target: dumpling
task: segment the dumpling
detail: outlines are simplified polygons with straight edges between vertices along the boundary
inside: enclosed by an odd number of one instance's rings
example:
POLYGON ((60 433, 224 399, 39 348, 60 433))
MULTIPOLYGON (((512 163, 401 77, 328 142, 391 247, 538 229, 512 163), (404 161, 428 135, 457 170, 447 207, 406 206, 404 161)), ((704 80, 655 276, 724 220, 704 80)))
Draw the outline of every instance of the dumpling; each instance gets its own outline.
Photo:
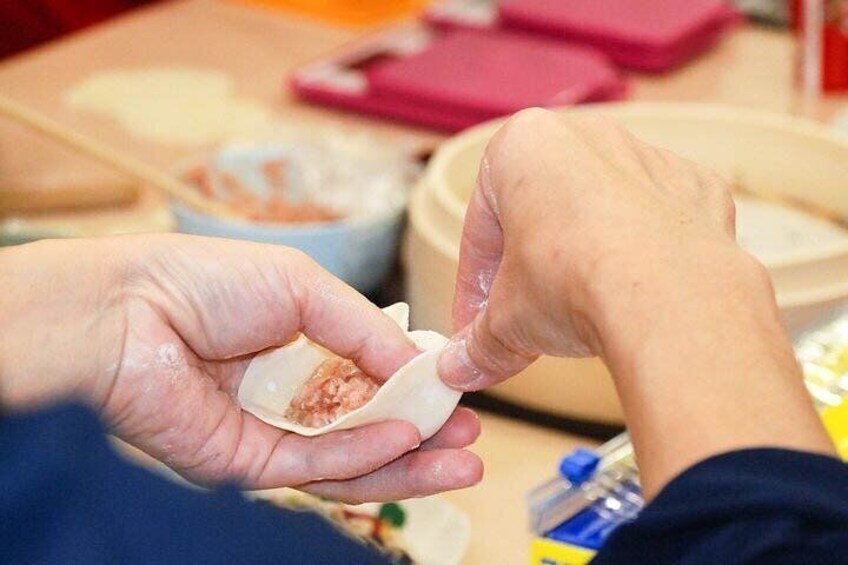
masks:
POLYGON ((331 423, 343 415, 363 406, 374 397, 383 383, 359 369, 352 361, 338 357, 331 357, 320 364, 295 395, 284 415, 289 421, 310 427, 320 427, 331 423))
MULTIPOLYGON (((350 362, 339 358, 303 336, 288 345, 261 353, 248 366, 238 392, 238 398, 243 408, 269 424, 305 436, 316 436, 335 430, 349 429, 381 421, 398 419, 410 422, 418 428, 423 440, 435 434, 447 420, 459 402, 461 393, 450 388, 442 382, 437 373, 438 358, 448 341, 446 337, 431 331, 412 331, 407 336, 423 351, 381 385, 350 362)), ((409 305, 399 303, 383 310, 402 328, 408 332, 409 305)))

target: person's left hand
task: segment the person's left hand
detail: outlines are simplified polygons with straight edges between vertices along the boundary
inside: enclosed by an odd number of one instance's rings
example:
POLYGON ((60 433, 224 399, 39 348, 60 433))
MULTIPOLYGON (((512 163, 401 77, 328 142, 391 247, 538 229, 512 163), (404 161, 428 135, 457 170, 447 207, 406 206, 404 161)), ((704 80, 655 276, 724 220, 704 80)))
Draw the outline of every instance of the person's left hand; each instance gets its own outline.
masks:
POLYGON ((189 479, 206 485, 233 480, 253 489, 288 486, 352 502, 409 498, 472 485, 480 480, 483 466, 477 457, 464 449, 479 435, 479 422, 472 411, 459 408, 438 434, 423 444, 414 425, 396 420, 308 439, 273 427, 241 409, 235 396, 243 373, 256 352, 287 343, 301 332, 377 377, 386 378, 418 352, 396 325, 363 297, 328 273, 303 254, 283 247, 181 236, 148 236, 89 241, 42 242, 0 254, 2 287, 11 291, 0 300, 0 320, 5 334, 0 351, 0 399, 9 406, 27 406, 75 393, 99 409, 118 436, 164 462, 189 479))

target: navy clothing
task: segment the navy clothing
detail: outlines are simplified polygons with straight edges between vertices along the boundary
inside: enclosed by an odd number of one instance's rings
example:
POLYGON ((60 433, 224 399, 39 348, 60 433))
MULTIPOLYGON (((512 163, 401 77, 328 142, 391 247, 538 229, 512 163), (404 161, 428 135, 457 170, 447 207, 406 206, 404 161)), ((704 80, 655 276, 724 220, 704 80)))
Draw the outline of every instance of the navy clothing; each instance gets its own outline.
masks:
MULTIPOLYGON (((245 501, 234 488, 212 493, 189 490, 122 461, 107 444, 102 427, 93 414, 80 406, 64 406, 33 414, 9 416, 0 421, 0 563, 29 564, 171 563, 368 564, 386 562, 359 544, 343 536, 316 515, 286 511, 245 501)), ((618 529, 595 560, 594 564, 721 564, 748 563, 779 564, 848 564, 848 469, 835 459, 783 450, 761 449, 725 454, 697 464, 670 483, 635 521, 618 529)))
POLYGON ((723 454, 697 464, 668 484, 636 520, 617 529, 595 559, 593 565, 620 564, 693 564, 834 565, 848 563, 848 468, 836 459, 818 455, 778 449, 752 449, 723 454))
POLYGON ((110 448, 98 419, 89 411, 79 406, 64 406, 33 414, 8 416, 0 419, 0 564, 154 564, 158 563, 249 564, 385 564, 385 560, 351 539, 344 536, 315 514, 287 511, 246 501, 235 488, 212 493, 190 490, 122 461, 110 448))

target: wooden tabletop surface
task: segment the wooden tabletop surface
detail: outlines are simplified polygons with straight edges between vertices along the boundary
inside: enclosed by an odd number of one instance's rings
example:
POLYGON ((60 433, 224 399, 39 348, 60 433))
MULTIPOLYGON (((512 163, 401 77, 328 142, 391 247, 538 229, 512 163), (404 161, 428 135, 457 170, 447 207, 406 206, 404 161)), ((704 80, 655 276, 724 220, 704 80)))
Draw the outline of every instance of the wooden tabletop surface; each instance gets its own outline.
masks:
MULTIPOLYGON (((298 104, 283 87, 283 78, 294 67, 357 38, 365 31, 333 27, 286 13, 249 8, 232 0, 182 0, 151 7, 0 63, 0 92, 77 130, 90 135, 147 162, 166 169, 202 147, 163 147, 133 137, 112 121, 68 108, 62 101, 64 91, 94 71, 172 65, 223 70, 235 78, 239 95, 267 104, 282 121, 301 123, 344 124, 387 135, 398 136, 431 147, 442 137, 426 131, 298 104)), ((444 495, 470 515, 473 532, 467 563, 526 563, 530 536, 526 530, 525 494, 535 485, 552 475, 559 457, 578 444, 593 445, 591 441, 491 415, 483 415, 484 433, 475 450, 485 459, 487 470, 485 481, 476 488, 444 495)), ((655 77, 633 76, 631 98, 645 100, 708 101, 808 116, 828 121, 844 108, 845 96, 804 103, 792 88, 793 41, 786 32, 748 27, 737 30, 707 55, 681 70, 655 77)), ((103 176, 104 171, 0 119, 0 177, 38 177, 87 174, 103 176)))
MULTIPOLYGON (((424 130, 305 105, 295 101, 284 87, 284 79, 293 68, 365 35, 367 30, 336 27, 281 11, 257 8, 232 0, 177 0, 148 7, 0 63, 0 92, 67 125, 121 149, 153 165, 168 167, 204 147, 162 146, 132 136, 113 120, 70 108, 62 101, 65 91, 97 70, 170 66, 206 68, 226 71, 237 84, 237 94, 268 105, 282 122, 344 124, 375 132, 398 135, 430 147, 443 137, 424 130)), ((845 96, 803 104, 792 87, 793 41, 787 32, 748 27, 731 34, 717 47, 694 63, 674 72, 656 76, 632 75, 632 99, 718 102, 830 120, 843 105, 845 96)), ((68 154, 0 119, 0 174, 45 174, 58 168, 79 167, 68 154), (22 155, 39 153, 37 160, 22 155)))

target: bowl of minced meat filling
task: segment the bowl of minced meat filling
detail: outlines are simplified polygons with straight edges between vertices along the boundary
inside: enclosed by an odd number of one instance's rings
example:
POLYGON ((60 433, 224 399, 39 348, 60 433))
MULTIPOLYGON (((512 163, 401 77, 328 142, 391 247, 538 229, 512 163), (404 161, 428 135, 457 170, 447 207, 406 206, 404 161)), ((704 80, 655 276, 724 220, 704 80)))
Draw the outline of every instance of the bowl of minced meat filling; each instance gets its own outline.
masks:
POLYGON ((340 140, 334 139, 299 138, 294 140, 232 145, 185 162, 177 171, 179 178, 207 198, 223 203, 233 211, 232 218, 212 216, 179 202, 172 202, 178 232, 214 236, 284 245, 303 250, 329 271, 361 292, 373 291, 383 282, 395 259, 408 189, 416 179, 420 168, 409 155, 384 144, 361 143, 349 138, 340 140))

